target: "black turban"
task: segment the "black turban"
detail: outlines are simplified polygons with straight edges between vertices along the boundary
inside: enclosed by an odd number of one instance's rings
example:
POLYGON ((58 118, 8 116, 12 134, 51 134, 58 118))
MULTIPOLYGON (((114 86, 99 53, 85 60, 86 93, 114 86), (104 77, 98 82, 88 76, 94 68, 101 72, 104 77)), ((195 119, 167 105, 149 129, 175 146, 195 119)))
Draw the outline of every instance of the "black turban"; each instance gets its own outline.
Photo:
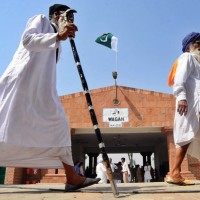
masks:
POLYGON ((76 10, 72 9, 69 7, 65 5, 61 4, 55 4, 49 7, 49 18, 51 19, 52 14, 55 12, 64 11, 68 10, 72 12, 76 13, 76 10))
POLYGON ((65 5, 59 4, 55 4, 49 7, 49 15, 52 15, 54 12, 65 11, 71 8, 65 5))

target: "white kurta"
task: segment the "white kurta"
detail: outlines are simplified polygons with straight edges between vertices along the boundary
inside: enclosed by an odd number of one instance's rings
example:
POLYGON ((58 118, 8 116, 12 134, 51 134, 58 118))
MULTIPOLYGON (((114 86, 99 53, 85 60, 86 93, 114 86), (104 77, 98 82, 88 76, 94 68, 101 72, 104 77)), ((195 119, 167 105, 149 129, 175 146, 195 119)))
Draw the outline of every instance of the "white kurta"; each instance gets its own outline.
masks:
POLYGON ((100 184, 107 183, 107 177, 106 168, 103 163, 104 162, 99 162, 96 167, 96 171, 97 177, 98 178, 102 179, 98 182, 100 184))
POLYGON ((174 82, 173 90, 176 97, 176 108, 174 124, 174 140, 176 145, 182 146, 191 142, 190 147, 189 145, 188 153, 192 156, 200 159, 200 147, 199 138, 200 134, 198 134, 199 128, 199 115, 200 109, 199 105, 200 101, 200 63, 196 60, 196 55, 189 53, 183 53, 178 60, 178 64, 174 82), (177 104, 179 100, 183 100, 185 99, 187 100, 188 108, 188 112, 186 116, 180 116, 177 110, 177 104))
POLYGON ((124 183, 128 183, 129 181, 130 173, 131 175, 130 170, 128 164, 125 162, 122 163, 122 167, 123 179, 124 183))
POLYGON ((57 35, 52 28, 48 19, 43 15, 37 15, 29 20, 21 40, 19 47, 14 56, 10 64, 0 79, 0 162, 0 166, 27 167, 50 168, 58 168, 62 166, 59 156, 67 156, 66 149, 71 148, 71 139, 69 127, 64 110, 57 94, 56 85, 56 49, 61 45, 56 40, 57 35))

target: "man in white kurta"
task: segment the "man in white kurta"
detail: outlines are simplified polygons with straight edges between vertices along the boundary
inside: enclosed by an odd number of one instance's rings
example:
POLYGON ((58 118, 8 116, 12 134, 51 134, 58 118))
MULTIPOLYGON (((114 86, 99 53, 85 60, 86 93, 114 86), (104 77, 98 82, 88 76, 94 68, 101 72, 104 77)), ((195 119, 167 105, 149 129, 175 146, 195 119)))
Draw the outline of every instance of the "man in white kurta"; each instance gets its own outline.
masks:
POLYGON ((176 153, 175 162, 167 182, 172 183, 183 185, 191 184, 190 182, 184 179, 181 175, 181 164, 184 158, 187 151, 193 157, 200 159, 199 127, 200 97, 200 33, 196 33, 192 32, 185 37, 182 42, 183 46, 183 53, 178 59, 178 64, 175 75, 174 80, 173 92, 176 97, 176 107, 174 123, 174 139, 176 146, 176 153))
POLYGON ((99 158, 98 163, 96 167, 96 171, 97 177, 101 179, 98 183, 101 184, 106 184, 108 179, 106 171, 106 167, 105 166, 102 158, 99 158))
POLYGON ((127 163, 126 162, 124 157, 122 158, 121 159, 122 163, 122 167, 123 181, 125 183, 129 183, 129 178, 131 174, 130 175, 130 170, 127 163))
POLYGON ((61 168, 64 164, 65 170, 75 178, 66 177, 69 184, 81 184, 86 179, 74 174, 71 150, 71 139, 69 125, 65 113, 58 96, 56 88, 56 63, 57 57, 56 52, 60 47, 60 40, 66 40, 69 35, 74 37, 77 27, 72 23, 65 22, 65 26, 60 31, 58 22, 60 14, 70 8, 67 6, 59 4, 54 4, 50 9, 51 22, 43 15, 38 15, 29 19, 17 50, 10 64, 0 79, 0 166, 38 168, 61 168))

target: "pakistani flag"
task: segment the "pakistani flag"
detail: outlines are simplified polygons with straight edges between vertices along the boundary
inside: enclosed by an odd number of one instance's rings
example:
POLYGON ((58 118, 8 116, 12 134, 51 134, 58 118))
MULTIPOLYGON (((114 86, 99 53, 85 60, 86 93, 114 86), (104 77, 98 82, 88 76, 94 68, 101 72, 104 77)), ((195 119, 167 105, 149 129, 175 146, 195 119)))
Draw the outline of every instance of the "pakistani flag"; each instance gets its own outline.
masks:
POLYGON ((95 41, 98 43, 108 47, 117 52, 117 50, 118 38, 114 36, 110 33, 106 33, 108 34, 104 34, 96 39, 95 41))

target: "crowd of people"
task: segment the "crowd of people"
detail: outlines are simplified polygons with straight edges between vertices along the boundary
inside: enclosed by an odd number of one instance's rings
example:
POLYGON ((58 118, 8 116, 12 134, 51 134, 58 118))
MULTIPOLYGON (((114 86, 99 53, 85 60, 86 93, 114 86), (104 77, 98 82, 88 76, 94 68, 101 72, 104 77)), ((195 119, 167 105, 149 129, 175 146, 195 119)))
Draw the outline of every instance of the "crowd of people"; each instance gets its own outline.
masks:
MULTIPOLYGON (((140 167, 140 165, 131 166, 131 165, 127 163, 124 157, 122 157, 120 161, 118 163, 114 163, 112 162, 112 158, 109 158, 111 169, 113 173, 115 183, 121 183, 142 182, 150 182, 154 181, 155 177, 153 168, 151 166, 147 161, 145 165, 140 167)), ((105 183, 109 183, 109 179, 107 175, 106 168, 104 164, 104 162, 101 156, 100 156, 98 160, 95 172, 91 173, 88 173, 89 169, 87 166, 84 172, 83 162, 77 161, 74 166, 76 173, 80 175, 80 176, 84 176, 100 178, 101 180, 97 183, 101 184, 105 183)))

